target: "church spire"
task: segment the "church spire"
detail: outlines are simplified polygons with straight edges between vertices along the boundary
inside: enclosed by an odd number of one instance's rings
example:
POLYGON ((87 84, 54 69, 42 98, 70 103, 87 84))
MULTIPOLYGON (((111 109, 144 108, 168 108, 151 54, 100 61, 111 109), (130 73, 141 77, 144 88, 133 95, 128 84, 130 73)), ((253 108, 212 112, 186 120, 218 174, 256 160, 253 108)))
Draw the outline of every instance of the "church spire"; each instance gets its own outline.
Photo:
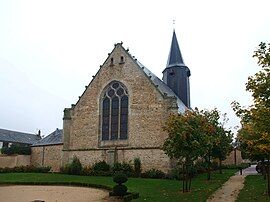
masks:
POLYGON ((175 29, 173 32, 172 43, 171 41, 171 46, 168 58, 167 65, 166 67, 169 68, 167 67, 178 66, 185 66, 184 63, 179 46, 175 32, 175 29))
POLYGON ((180 50, 176 35, 174 29, 172 39, 171 46, 167 63, 165 70, 163 72, 163 80, 165 84, 172 89, 172 90, 181 100, 187 107, 188 108, 190 108, 190 88, 189 81, 190 71, 189 69, 184 63, 180 50))

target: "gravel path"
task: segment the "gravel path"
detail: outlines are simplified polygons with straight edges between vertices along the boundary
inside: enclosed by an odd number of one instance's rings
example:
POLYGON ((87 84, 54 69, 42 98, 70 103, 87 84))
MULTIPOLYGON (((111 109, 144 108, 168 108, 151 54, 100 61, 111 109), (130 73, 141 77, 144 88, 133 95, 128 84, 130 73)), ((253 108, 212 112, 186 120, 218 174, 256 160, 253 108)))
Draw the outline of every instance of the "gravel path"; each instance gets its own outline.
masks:
POLYGON ((103 190, 90 188, 81 187, 61 186, 29 186, 13 185, 11 186, 0 186, 0 201, 15 202, 30 202, 37 201, 42 202, 40 201, 51 202, 92 202, 105 201, 104 198, 108 196, 108 192, 103 190))
POLYGON ((209 202, 234 202, 236 199, 240 191, 244 186, 244 181, 246 176, 248 175, 252 175, 257 174, 256 170, 255 169, 255 165, 252 165, 252 166, 248 168, 243 170, 243 175, 239 175, 239 171, 236 175, 233 176, 218 190, 206 201, 209 202))

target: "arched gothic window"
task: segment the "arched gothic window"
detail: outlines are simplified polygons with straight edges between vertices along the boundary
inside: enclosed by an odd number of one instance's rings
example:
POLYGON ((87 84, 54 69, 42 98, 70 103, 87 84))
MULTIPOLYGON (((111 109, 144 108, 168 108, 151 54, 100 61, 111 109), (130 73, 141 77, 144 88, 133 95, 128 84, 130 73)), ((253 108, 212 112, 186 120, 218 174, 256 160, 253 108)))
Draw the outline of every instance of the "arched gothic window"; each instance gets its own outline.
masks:
POLYGON ((128 95, 127 88, 121 83, 117 81, 113 81, 105 88, 102 100, 102 140, 116 140, 118 139, 123 140, 127 139, 128 121, 128 95))

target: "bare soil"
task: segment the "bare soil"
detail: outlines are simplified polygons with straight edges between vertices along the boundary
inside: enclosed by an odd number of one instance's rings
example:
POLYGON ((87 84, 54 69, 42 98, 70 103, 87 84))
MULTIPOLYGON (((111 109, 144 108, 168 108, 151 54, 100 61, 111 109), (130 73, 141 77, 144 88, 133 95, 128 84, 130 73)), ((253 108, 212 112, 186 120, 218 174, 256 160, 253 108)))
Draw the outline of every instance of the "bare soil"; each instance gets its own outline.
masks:
POLYGON ((61 186, 31 186, 26 185, 26 186, 17 185, 13 186, 0 186, 0 201, 17 202, 30 202, 37 201, 42 202, 40 201, 51 202, 93 202, 106 201, 105 199, 108 195, 108 191, 98 189, 81 187, 61 186))

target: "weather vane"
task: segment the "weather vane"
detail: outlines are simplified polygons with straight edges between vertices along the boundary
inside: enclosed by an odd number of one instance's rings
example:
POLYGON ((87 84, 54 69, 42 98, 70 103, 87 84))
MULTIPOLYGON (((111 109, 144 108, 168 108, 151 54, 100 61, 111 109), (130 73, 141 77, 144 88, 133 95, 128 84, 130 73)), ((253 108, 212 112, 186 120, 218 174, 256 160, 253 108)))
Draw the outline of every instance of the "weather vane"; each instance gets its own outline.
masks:
POLYGON ((173 19, 173 29, 175 29, 175 19, 173 19))

